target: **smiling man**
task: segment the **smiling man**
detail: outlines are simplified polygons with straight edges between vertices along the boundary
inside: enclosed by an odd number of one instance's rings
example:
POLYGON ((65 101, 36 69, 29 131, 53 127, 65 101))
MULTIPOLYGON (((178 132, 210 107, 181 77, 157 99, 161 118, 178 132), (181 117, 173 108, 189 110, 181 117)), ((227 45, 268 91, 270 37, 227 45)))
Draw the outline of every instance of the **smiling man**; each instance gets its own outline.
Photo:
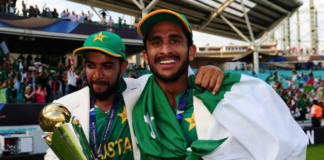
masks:
MULTIPOLYGON (((108 32, 103 31, 89 36, 85 42, 83 47, 76 49, 72 54, 84 57, 86 78, 89 86, 81 90, 65 96, 52 103, 60 103, 64 105, 68 108, 72 115, 78 119, 83 127, 85 135, 88 139, 93 152, 98 159, 121 159, 130 160, 134 159, 139 160, 139 151, 132 130, 132 116, 126 113, 132 113, 132 109, 139 97, 144 87, 149 75, 144 75, 137 79, 122 78, 126 71, 128 63, 126 60, 125 46, 122 40, 118 35, 108 32)), ((210 66, 199 68, 196 78, 197 83, 201 84, 211 91, 217 91, 221 83, 224 74, 220 69, 210 66)), ((46 160, 58 159, 50 148, 45 156, 46 160)))
POLYGON ((221 87, 216 95, 204 90, 195 84, 193 73, 189 66, 189 61, 193 61, 197 47, 193 44, 191 27, 185 16, 172 11, 163 9, 154 11, 142 18, 138 25, 138 33, 142 37, 145 48, 143 54, 145 61, 150 67, 153 73, 149 78, 143 91, 133 110, 133 128, 138 144, 142 160, 181 159, 191 160, 196 159, 208 159, 213 160, 218 159, 271 160, 280 159, 303 160, 306 155, 307 137, 301 128, 292 117, 286 105, 271 87, 259 79, 236 73, 226 73, 221 87))

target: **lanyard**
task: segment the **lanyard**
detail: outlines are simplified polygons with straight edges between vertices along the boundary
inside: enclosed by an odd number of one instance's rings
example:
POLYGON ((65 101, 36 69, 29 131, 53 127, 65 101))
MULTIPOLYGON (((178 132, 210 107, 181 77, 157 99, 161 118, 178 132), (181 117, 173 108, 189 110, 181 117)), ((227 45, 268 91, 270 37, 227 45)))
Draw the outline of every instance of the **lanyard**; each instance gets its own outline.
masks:
POLYGON ((100 157, 102 153, 102 149, 107 139, 109 133, 110 133, 117 111, 120 99, 120 95, 121 94, 117 93, 114 99, 112 107, 109 112, 108 118, 109 116, 108 122, 106 126, 102 141, 99 147, 97 145, 97 130, 95 114, 94 103, 94 99, 91 95, 90 104, 90 132, 93 144, 93 152, 95 156, 95 157, 100 158, 100 157), (97 151, 99 150, 99 154, 97 151))
POLYGON ((180 124, 183 118, 184 111, 186 107, 186 104, 189 91, 190 87, 188 87, 185 93, 181 98, 179 102, 178 108, 176 113, 176 117, 178 120, 180 124))

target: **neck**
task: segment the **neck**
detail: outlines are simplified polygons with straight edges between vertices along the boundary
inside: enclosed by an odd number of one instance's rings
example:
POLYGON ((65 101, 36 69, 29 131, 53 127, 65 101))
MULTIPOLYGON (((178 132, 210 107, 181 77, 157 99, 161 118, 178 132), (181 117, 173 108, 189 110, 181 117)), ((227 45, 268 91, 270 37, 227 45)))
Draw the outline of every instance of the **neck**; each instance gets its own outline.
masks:
POLYGON ((161 88, 164 92, 165 93, 172 108, 173 109, 177 108, 177 104, 175 100, 175 99, 178 95, 186 90, 188 86, 188 72, 185 72, 184 74, 180 76, 180 78, 175 81, 171 82, 165 82, 160 79, 156 77, 155 78, 156 81, 161 88))
POLYGON ((95 99, 95 105, 99 108, 105 112, 110 111, 108 110, 112 107, 114 99, 117 93, 116 91, 115 93, 111 94, 109 98, 105 100, 101 100, 95 99))

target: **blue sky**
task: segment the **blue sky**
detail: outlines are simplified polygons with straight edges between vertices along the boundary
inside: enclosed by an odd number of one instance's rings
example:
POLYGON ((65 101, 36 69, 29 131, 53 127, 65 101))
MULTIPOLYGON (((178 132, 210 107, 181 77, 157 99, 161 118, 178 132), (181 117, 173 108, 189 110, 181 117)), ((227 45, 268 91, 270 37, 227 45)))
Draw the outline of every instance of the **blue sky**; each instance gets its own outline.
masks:
MULTIPOLYGON (((73 11, 77 14, 79 14, 83 11, 86 12, 89 10, 93 13, 92 9, 88 6, 87 5, 83 5, 64 0, 25 0, 26 3, 27 1, 27 6, 34 5, 32 6, 37 5, 41 9, 46 3, 46 7, 49 7, 52 11, 55 7, 59 13, 66 9, 69 9, 69 11, 73 11)), ((194 40, 195 44, 198 46, 202 46, 208 43, 211 45, 225 45, 230 43, 239 44, 247 44, 243 41, 239 41, 221 37, 207 34, 195 31, 193 32, 194 40)), ((109 13, 116 22, 118 18, 119 17, 123 17, 124 15, 124 20, 126 20, 126 23, 131 23, 131 16, 125 15, 118 13, 110 11, 109 13)), ((307 26, 309 29, 309 25, 305 25, 301 34, 307 36, 307 26)), ((22 6, 22 4, 21 6, 22 0, 18 0, 17 2, 17 6, 18 10, 21 10, 22 6)), ((301 0, 305 2, 304 3, 304 4, 301 8, 301 9, 309 7, 308 6, 308 0, 301 0)), ((314 0, 315 4, 324 3, 324 1, 322 0, 314 0)), ((99 21, 100 18, 95 14, 94 19, 95 21, 99 21)), ((280 37, 280 31, 276 32, 277 37, 280 37)), ((98 11, 102 9, 99 8, 94 8, 98 11)), ((294 23, 292 19, 291 23, 294 23)), ((324 33, 324 28, 323 31, 324 33)))

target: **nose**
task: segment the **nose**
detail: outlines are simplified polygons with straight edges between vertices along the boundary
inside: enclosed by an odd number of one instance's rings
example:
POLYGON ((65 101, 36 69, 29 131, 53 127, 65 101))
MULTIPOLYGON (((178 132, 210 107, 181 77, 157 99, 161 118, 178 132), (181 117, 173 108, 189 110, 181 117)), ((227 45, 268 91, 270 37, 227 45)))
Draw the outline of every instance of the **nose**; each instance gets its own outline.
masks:
POLYGON ((101 66, 97 66, 99 67, 96 67, 94 75, 95 80, 96 79, 102 79, 104 76, 103 71, 101 66))
POLYGON ((161 51, 160 49, 161 54, 166 55, 170 54, 171 52, 172 54, 172 48, 170 44, 165 42, 164 42, 161 47, 161 51))

